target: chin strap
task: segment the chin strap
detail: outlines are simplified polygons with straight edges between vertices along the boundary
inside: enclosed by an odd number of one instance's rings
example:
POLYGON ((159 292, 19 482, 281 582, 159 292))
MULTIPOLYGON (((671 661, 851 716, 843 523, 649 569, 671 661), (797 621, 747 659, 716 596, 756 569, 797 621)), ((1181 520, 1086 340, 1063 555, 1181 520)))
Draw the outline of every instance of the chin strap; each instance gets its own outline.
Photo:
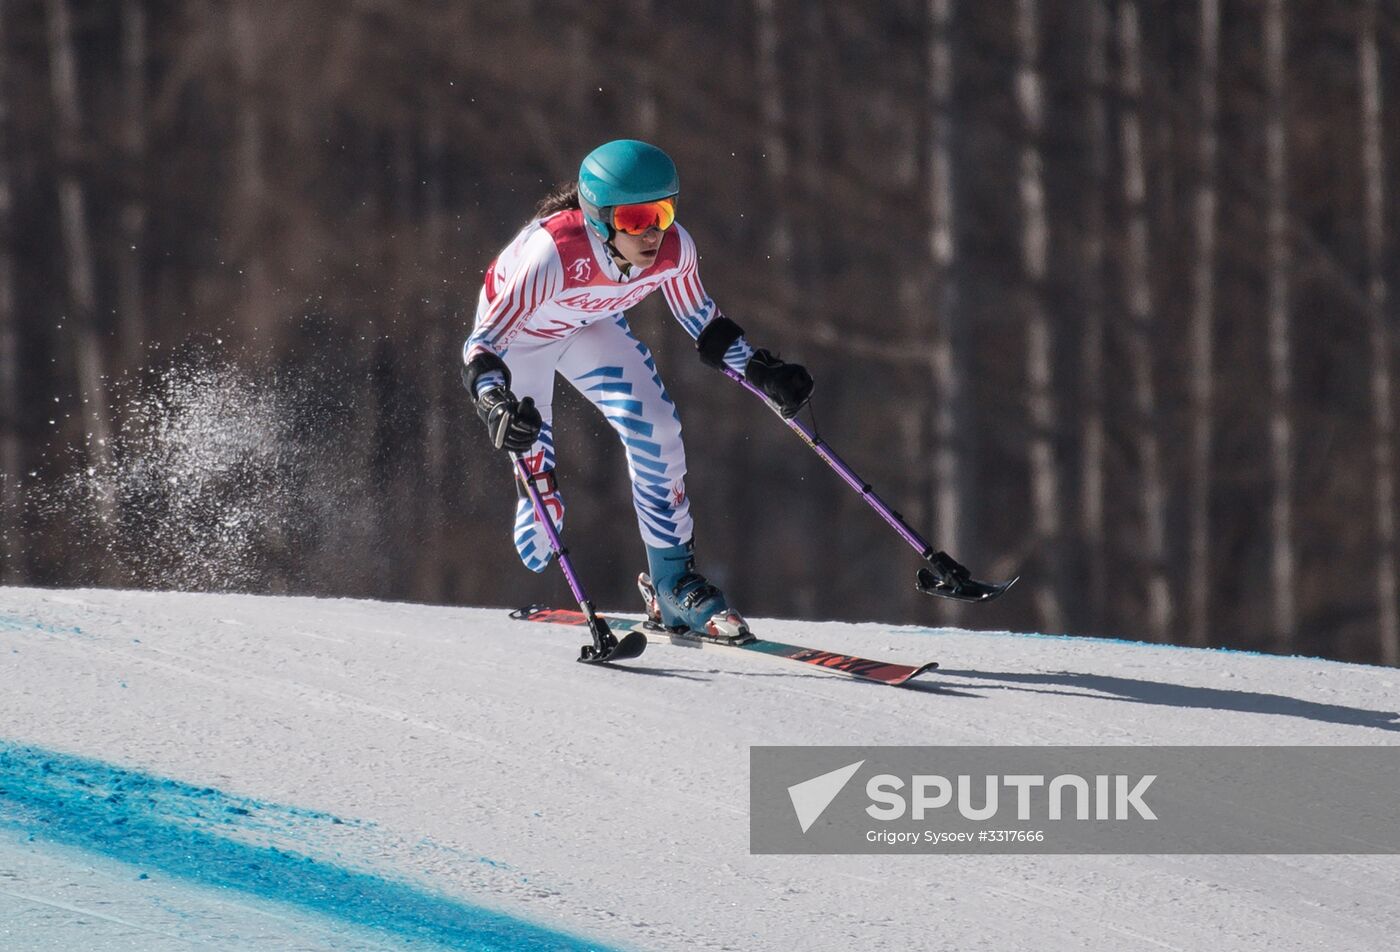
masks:
POLYGON ((613 243, 610 241, 605 244, 615 264, 624 275, 629 275, 633 264, 629 261, 618 251, 613 243))
POLYGON ((631 264, 622 254, 617 248, 612 237, 613 230, 610 227, 610 236, 603 240, 604 247, 616 265, 623 274, 630 274, 631 264))

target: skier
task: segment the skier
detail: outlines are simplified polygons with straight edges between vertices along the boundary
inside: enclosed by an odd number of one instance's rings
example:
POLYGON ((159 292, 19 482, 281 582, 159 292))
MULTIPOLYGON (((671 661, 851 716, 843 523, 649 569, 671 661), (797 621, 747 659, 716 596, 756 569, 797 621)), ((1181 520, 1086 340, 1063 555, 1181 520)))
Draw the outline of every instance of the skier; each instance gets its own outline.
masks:
MULTIPOLYGON (((680 181, 673 161, 659 147, 635 140, 616 140, 600 146, 584 157, 577 179, 543 199, 534 217, 487 268, 472 331, 464 347, 463 381, 495 447, 522 457, 555 526, 563 526, 564 506, 554 474, 556 463, 551 421, 554 378, 557 371, 602 412, 624 444, 638 522, 649 569, 638 578, 650 618, 663 625, 735 638, 747 628, 717 588, 695 569, 692 520, 684 483, 686 468, 679 415, 662 383, 648 347, 633 334, 623 313, 660 288, 675 318, 695 340, 700 359, 710 366, 732 368, 760 389, 789 417, 810 398, 814 383, 806 368, 749 345, 739 325, 721 313, 700 282, 694 240, 675 220, 680 181)), ((553 554, 518 476, 514 540, 521 561, 536 573, 545 570, 553 554)))

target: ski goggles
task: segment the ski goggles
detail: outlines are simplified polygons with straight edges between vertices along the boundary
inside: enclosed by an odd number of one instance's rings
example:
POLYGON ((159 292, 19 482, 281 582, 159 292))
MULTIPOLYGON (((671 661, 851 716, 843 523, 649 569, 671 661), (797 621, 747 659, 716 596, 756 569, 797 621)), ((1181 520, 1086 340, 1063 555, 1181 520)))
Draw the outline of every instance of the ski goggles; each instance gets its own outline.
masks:
POLYGON ((611 210, 612 225, 616 230, 634 236, 642 235, 652 227, 656 227, 663 231, 668 230, 675 221, 675 198, 665 198, 659 200, 642 203, 615 206, 611 210))

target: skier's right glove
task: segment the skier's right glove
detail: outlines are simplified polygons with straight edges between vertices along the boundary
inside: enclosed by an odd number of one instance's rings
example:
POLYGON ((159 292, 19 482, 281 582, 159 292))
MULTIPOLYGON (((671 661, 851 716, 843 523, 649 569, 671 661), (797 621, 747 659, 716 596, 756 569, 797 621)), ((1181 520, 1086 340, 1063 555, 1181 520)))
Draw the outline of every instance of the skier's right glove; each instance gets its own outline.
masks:
POLYGON ((792 418, 809 400, 815 385, 810 374, 802 365, 786 363, 765 349, 759 349, 754 352, 746 367, 745 377, 757 387, 772 401, 776 403, 785 418, 792 418))
POLYGON ((495 447, 516 454, 527 452, 537 440, 542 428, 542 418, 531 396, 519 402, 507 387, 497 386, 484 390, 476 399, 476 411, 487 427, 489 437, 495 447))

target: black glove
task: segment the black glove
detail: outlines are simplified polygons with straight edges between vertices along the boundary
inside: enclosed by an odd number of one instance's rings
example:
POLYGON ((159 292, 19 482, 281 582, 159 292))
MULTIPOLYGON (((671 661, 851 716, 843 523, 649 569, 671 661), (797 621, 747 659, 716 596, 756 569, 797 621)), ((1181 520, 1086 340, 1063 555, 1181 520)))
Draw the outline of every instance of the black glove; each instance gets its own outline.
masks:
POLYGON ((809 401, 815 385, 810 374, 802 365, 786 363, 766 350, 760 349, 754 352, 745 370, 745 377, 762 391, 771 400, 777 404, 785 418, 791 418, 809 401))
POLYGON ((513 453, 526 453, 538 438, 542 428, 542 418, 531 396, 519 402, 507 387, 493 387, 482 392, 476 400, 476 407, 478 414, 486 425, 491 441, 495 447, 513 453))

